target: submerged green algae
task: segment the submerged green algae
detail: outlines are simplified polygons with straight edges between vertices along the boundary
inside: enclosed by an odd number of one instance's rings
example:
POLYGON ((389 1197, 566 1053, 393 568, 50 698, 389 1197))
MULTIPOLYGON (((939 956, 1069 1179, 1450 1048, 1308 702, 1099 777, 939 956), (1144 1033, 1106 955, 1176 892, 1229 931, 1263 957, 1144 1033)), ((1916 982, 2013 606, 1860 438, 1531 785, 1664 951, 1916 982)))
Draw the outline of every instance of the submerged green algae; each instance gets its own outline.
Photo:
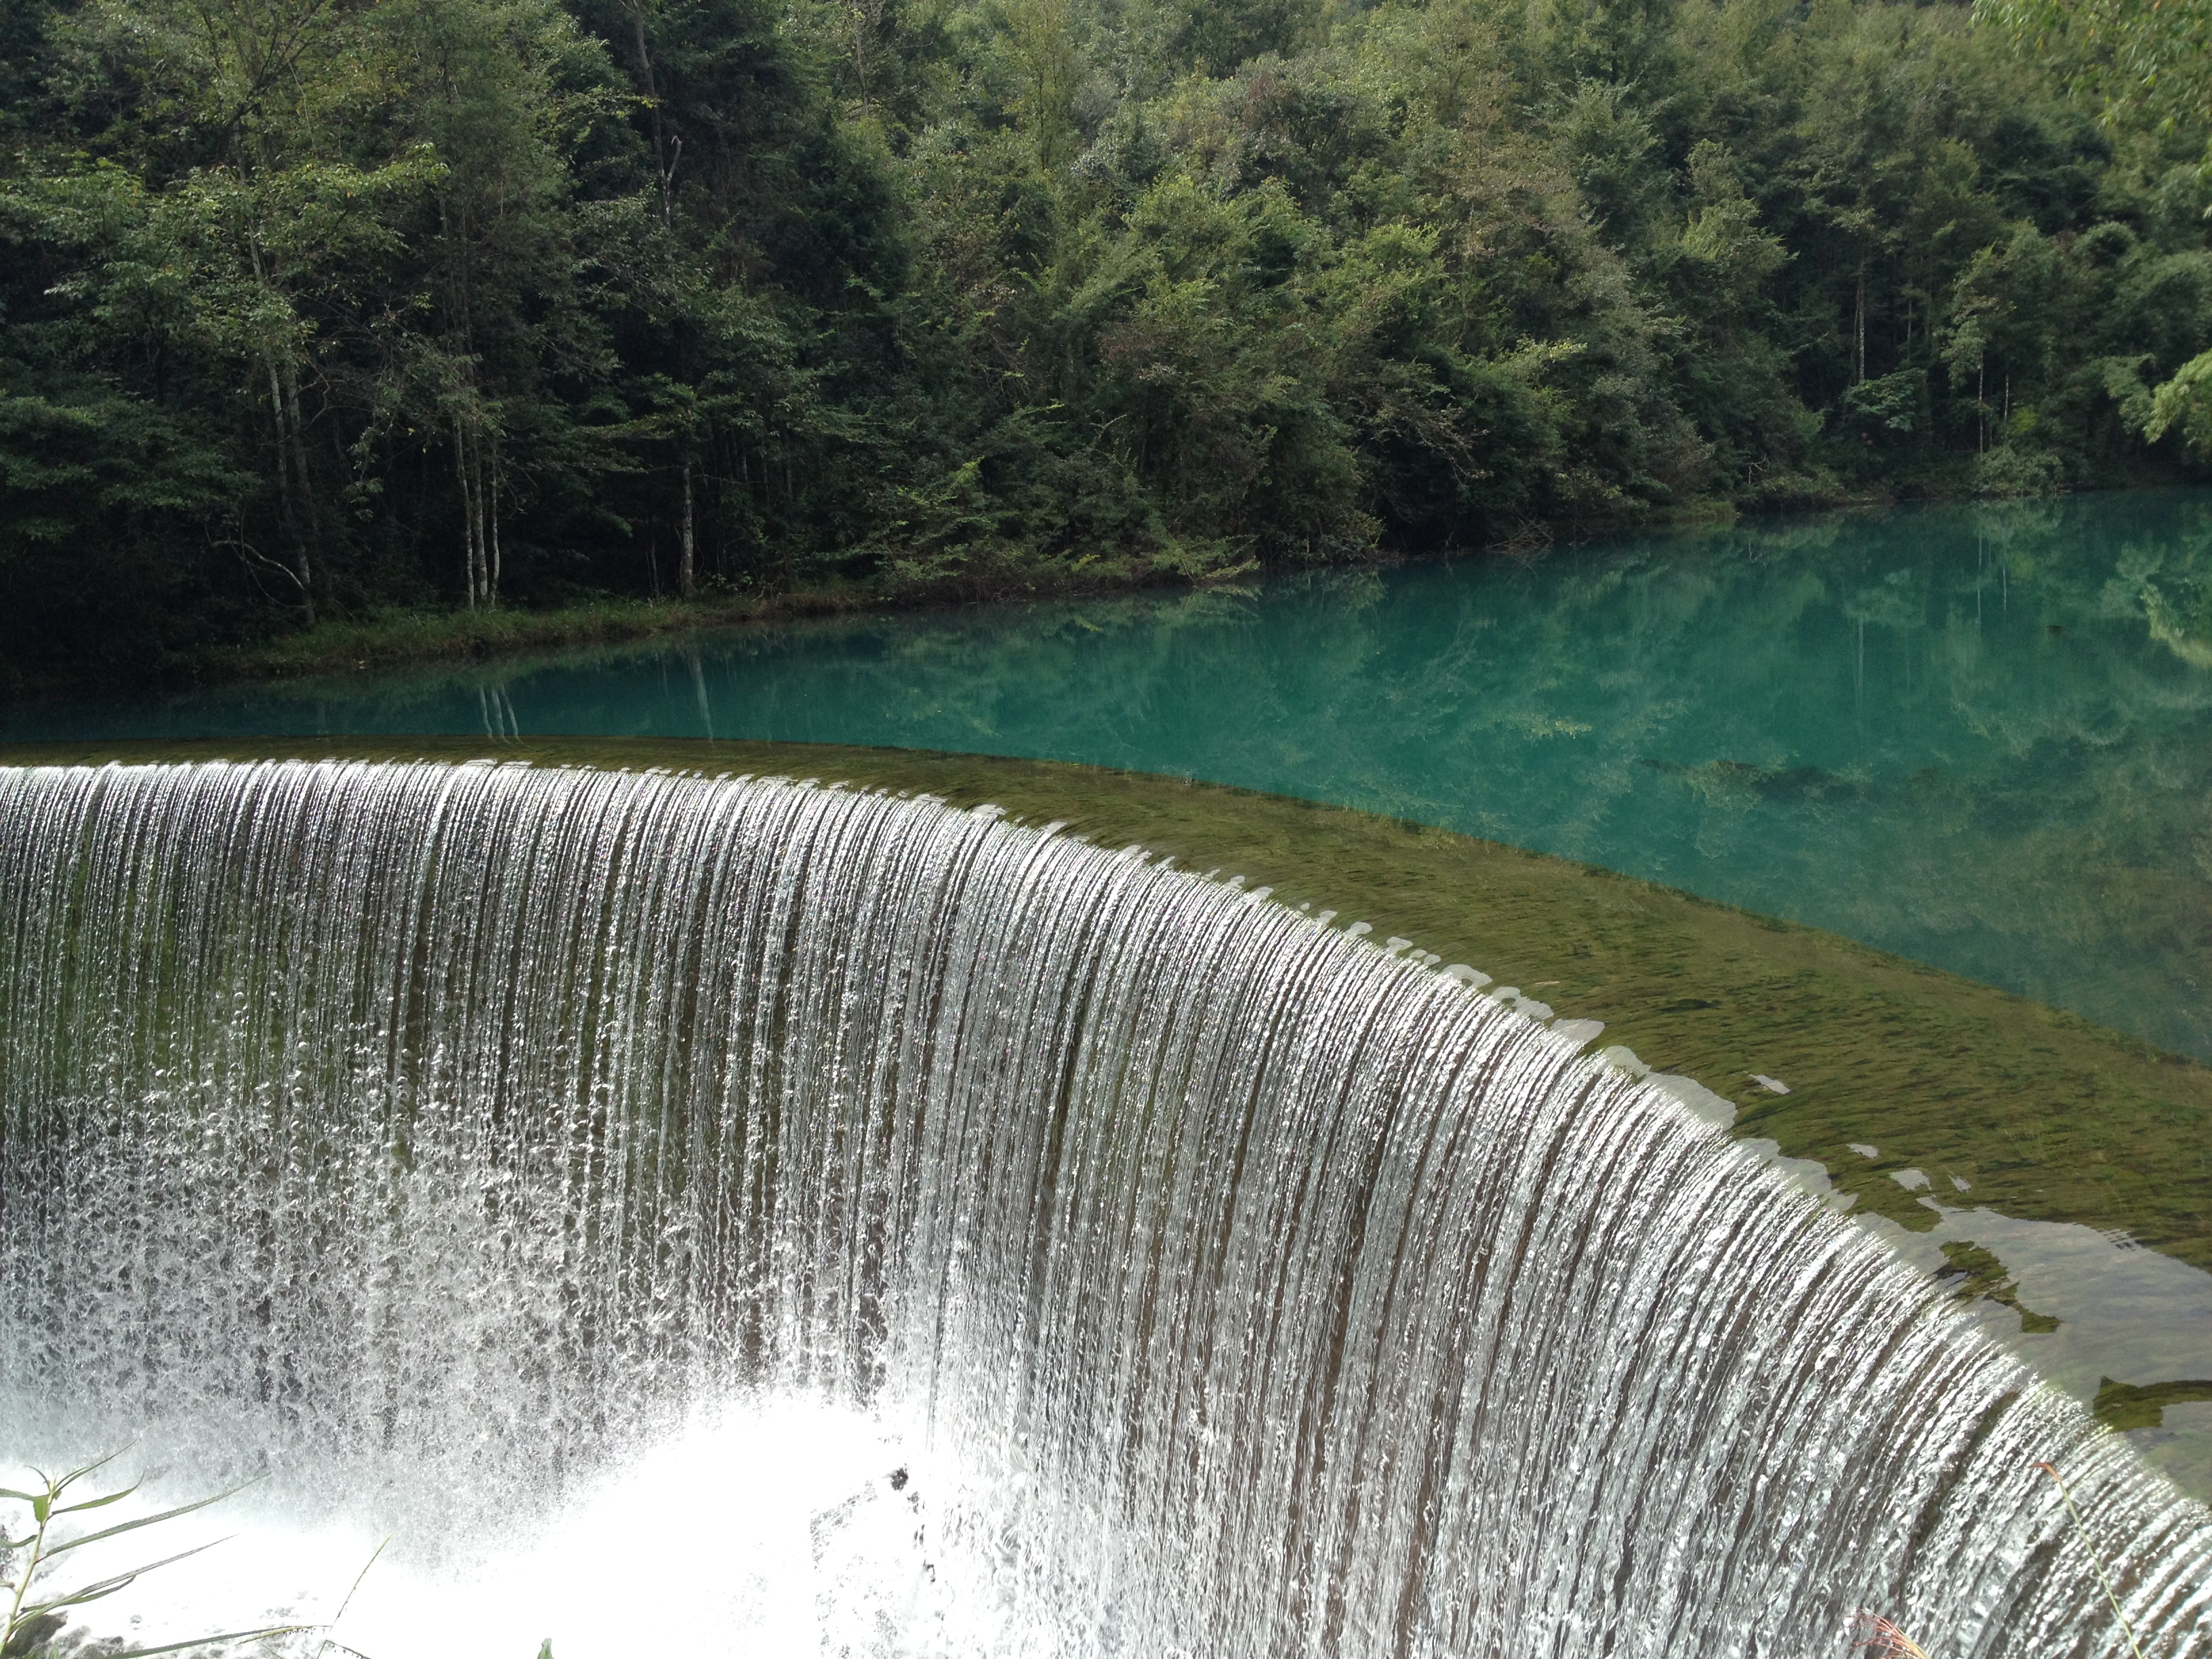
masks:
POLYGON ((246 759, 523 759, 542 763, 789 775, 936 795, 959 805, 994 803, 1029 822, 1057 821, 1105 843, 1138 843, 1191 867, 1270 884, 1279 900, 1329 908, 1484 971, 1572 1018, 1604 1021, 1604 1044, 1625 1044, 1656 1069, 1688 1075, 1739 1104, 1735 1133, 1772 1139, 1785 1156, 1818 1160, 1858 1206, 1918 1231, 1936 1224, 1922 1192, 2033 1220, 2084 1224, 2209 1269, 2212 1259, 2212 1068, 2058 1010, 1813 929, 1754 915, 1631 878, 1407 822, 1182 779, 1040 761, 823 745, 660 739, 351 738, 0 745, 0 765, 246 759))

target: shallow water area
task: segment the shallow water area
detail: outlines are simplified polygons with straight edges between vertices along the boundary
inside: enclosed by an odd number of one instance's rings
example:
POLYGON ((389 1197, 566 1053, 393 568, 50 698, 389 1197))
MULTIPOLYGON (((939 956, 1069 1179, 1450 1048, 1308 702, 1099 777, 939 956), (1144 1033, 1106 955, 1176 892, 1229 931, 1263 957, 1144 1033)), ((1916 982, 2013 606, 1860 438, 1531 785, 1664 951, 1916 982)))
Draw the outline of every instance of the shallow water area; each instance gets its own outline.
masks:
POLYGON ((1908 1231, 1877 1217, 1864 1222, 1904 1258, 1959 1291, 1984 1328, 2052 1383, 2089 1407, 2111 1403, 2113 1386, 2141 1389, 2190 1379, 2191 1396, 2142 1413, 2149 1421, 2124 1423, 2121 1431, 2144 1458, 2199 1498, 2212 1499, 2212 1274, 2086 1226, 2024 1220, 1984 1206, 1972 1208, 1929 1201, 1940 1219, 1929 1231, 1908 1231), (1976 1283, 1966 1275, 1976 1253, 1984 1253, 1997 1267, 1976 1283))

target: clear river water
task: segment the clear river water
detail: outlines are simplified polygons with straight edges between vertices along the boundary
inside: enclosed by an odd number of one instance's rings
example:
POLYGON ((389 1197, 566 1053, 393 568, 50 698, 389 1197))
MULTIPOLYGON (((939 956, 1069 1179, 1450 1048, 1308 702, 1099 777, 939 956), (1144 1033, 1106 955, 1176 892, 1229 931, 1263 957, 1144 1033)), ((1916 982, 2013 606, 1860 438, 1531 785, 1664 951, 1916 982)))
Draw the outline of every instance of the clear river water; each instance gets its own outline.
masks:
POLYGON ((843 618, 531 659, 33 709, 0 723, 0 738, 463 732, 749 738, 990 752, 1176 774, 1403 817, 1595 864, 1822 927, 2073 1010, 2174 1050, 2212 1057, 2212 490, 2105 495, 2053 502, 1902 508, 1622 539, 1541 554, 1304 575, 1210 591, 843 618))

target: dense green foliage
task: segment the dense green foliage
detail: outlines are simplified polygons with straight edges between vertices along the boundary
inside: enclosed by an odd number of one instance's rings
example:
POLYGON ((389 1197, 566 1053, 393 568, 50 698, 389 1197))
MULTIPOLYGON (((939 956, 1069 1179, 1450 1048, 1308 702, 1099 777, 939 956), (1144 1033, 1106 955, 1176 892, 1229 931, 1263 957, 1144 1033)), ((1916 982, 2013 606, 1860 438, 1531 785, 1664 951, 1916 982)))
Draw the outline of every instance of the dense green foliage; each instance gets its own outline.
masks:
POLYGON ((1828 0, 1540 0, 1508 10, 1443 0, 0 0, 0 679, 158 671, 225 641, 387 606, 867 582, 956 593, 1462 545, 1689 510, 1921 490, 2014 493, 2175 476, 2212 435, 2212 228, 2203 100, 2124 95, 2057 60, 2025 9, 1978 24, 1964 8, 1828 0))

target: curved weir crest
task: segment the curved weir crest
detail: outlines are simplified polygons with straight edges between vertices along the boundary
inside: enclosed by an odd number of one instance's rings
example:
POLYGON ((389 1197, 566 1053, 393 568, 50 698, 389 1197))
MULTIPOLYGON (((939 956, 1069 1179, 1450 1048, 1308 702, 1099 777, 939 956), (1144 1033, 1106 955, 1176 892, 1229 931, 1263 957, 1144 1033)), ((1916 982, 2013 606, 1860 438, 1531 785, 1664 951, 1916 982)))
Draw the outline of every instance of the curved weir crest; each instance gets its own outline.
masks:
MULTIPOLYGON (((2039 1461, 2066 1474, 2148 1659, 2212 1654, 2212 1528, 2204 1511, 1956 1317, 1880 1245, 1649 1086, 1449 978, 1232 886, 980 812, 806 784, 488 765, 284 763, 0 770, 0 1392, 28 1442, 90 1452, 127 1436, 204 1479, 266 1471, 291 1503, 374 1514, 436 1546, 642 1454, 707 1403, 812 1401, 914 1423, 963 1470, 927 1547, 975 1562, 1008 1654, 1803 1656, 1842 1650, 1851 1613, 1885 1612, 1943 1656, 2124 1653, 2105 1595, 2039 1461)), ((876 1651, 935 1652, 930 1628, 875 1623, 876 1651)))

